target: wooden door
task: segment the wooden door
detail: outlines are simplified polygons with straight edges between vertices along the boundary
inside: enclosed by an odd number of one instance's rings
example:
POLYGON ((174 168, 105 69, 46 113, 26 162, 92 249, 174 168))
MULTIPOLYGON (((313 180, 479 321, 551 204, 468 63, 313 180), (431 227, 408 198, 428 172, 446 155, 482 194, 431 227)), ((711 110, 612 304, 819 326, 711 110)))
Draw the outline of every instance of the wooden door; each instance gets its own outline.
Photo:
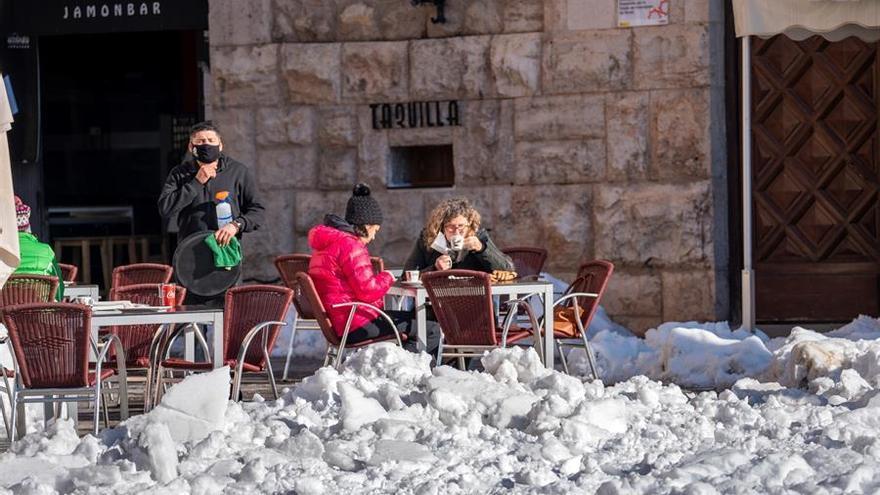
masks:
POLYGON ((754 212, 754 254, 756 277, 756 310, 758 321, 848 321, 861 313, 877 316, 880 303, 880 262, 878 196, 880 173, 878 126, 878 44, 850 38, 834 43, 817 36, 799 42, 780 35, 766 40, 753 39, 752 50, 753 180, 754 212))

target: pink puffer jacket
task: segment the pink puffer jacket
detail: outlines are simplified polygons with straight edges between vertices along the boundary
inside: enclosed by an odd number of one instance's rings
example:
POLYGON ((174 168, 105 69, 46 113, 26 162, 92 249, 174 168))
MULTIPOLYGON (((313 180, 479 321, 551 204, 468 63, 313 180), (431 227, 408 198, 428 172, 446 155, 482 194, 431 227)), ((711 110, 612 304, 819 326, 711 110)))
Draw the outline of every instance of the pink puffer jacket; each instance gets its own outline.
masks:
MULTIPOLYGON (((383 309, 383 297, 393 282, 392 276, 386 272, 374 274, 367 248, 355 235, 326 225, 315 226, 309 233, 308 239, 312 252, 308 275, 313 279, 318 294, 331 320, 338 335, 342 337, 351 307, 333 308, 334 304, 350 302, 365 302, 383 309)), ((356 329, 378 317, 378 312, 365 308, 359 308, 353 318, 351 330, 356 329)))

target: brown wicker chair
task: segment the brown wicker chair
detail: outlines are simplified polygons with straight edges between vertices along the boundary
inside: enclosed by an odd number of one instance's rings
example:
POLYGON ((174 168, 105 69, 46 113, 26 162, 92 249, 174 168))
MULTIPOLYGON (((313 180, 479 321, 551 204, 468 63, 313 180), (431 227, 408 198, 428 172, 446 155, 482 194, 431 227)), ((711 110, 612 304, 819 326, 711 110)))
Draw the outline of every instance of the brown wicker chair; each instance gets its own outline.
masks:
MULTIPOLYGON (((98 349, 91 339, 90 329, 91 311, 87 306, 64 303, 35 303, 9 306, 4 309, 4 318, 13 352, 15 382, 12 388, 11 430, 15 429, 20 407, 27 403, 94 402, 94 434, 98 433, 102 394, 102 384, 118 372, 120 380, 119 394, 121 419, 128 419, 128 403, 124 360, 119 361, 116 370, 103 368, 110 345, 106 345, 98 353, 94 371, 89 368, 89 349, 98 349)), ((115 336, 111 335, 106 338, 120 355, 124 354, 121 344, 115 336)), ((105 425, 109 422, 105 403, 104 412, 105 425)))
POLYGON ((303 293, 295 275, 299 273, 307 273, 311 256, 307 254, 290 254, 276 257, 274 263, 285 285, 294 291, 293 302, 295 313, 291 330, 291 334, 287 349, 282 379, 287 379, 296 334, 298 330, 321 330, 314 316, 310 303, 303 293))
POLYGON ((370 257, 371 263, 374 273, 378 274, 385 270, 384 265, 384 260, 380 257, 370 257))
POLYGON ((57 290, 60 282, 57 277, 51 276, 24 274, 17 274, 9 277, 9 278, 0 290, 0 309, 13 305, 20 304, 44 302, 51 302, 55 300, 57 290))
POLYGON ((546 261, 548 254, 546 249, 534 247, 511 247, 502 249, 502 252, 510 257, 514 264, 517 275, 521 278, 537 278, 540 274, 546 261))
POLYGON ((355 343, 347 343, 348 334, 350 330, 351 317, 340 338, 317 292, 310 276, 302 272, 296 275, 302 291, 313 310, 313 314, 328 344, 327 351, 325 355, 324 367, 332 362, 335 368, 339 368, 343 359, 346 347, 353 349, 364 347, 373 343, 396 340, 401 347, 406 336, 398 333, 396 326, 387 314, 380 309, 367 303, 355 302, 339 304, 334 307, 351 307, 351 316, 360 307, 367 307, 376 311, 385 318, 394 330, 395 334, 355 343))
POLYGON ((173 268, 169 265, 150 263, 139 263, 127 265, 119 266, 113 269, 111 288, 118 288, 130 285, 149 283, 170 283, 173 273, 173 268))
POLYGON ((61 271, 62 275, 63 281, 68 282, 74 282, 78 274, 78 268, 76 265, 59 263, 58 265, 61 271))
MULTIPOLYGON (((570 307, 574 309, 574 314, 580 314, 581 318, 575 318, 575 329, 582 342, 573 342, 569 340, 571 336, 564 333, 554 332, 555 341, 559 350, 564 370, 567 374, 569 370, 564 351, 565 347, 584 347, 593 377, 599 379, 598 371, 592 349, 587 338, 586 333, 595 314, 614 269, 613 263, 605 260, 594 260, 581 264, 576 278, 561 297, 554 303, 552 309, 545 314, 556 315, 556 309, 560 307, 570 307)), ((554 326, 560 322, 555 321, 554 326)))
MULTIPOLYGON (((105 333, 109 333, 117 336, 125 352, 126 366, 129 372, 136 371, 145 373, 146 381, 144 386, 145 410, 149 410, 151 406, 150 402, 154 370, 151 365, 155 360, 165 329, 165 325, 157 325, 131 325, 107 327, 105 333)), ((110 301, 120 301, 127 300, 137 304, 146 304, 152 306, 163 306, 163 299, 159 292, 161 284, 135 284, 111 289, 109 296, 110 301)), ((186 289, 178 286, 176 290, 176 305, 182 305, 186 295, 186 289)), ((111 351, 109 355, 111 362, 115 360, 115 353, 111 351)), ((203 342, 202 347, 207 350, 207 344, 203 342)))
MULTIPOLYGON (((223 352, 225 366, 230 366, 234 374, 231 397, 237 401, 243 373, 266 373, 276 400, 278 395, 275 379, 270 360, 271 351, 282 327, 287 324, 283 321, 293 296, 293 291, 288 288, 270 285, 250 285, 231 288, 226 293, 224 312, 223 349, 213 352, 223 352), (260 346, 251 347, 251 343, 258 335, 262 336, 260 346)), ((159 400, 164 382, 173 381, 173 377, 167 378, 163 376, 165 371, 193 372, 200 371, 210 371, 214 366, 207 355, 208 360, 204 362, 194 362, 179 358, 167 358, 158 363, 156 374, 155 404, 159 400)), ((182 332, 183 328, 179 328, 167 341, 158 355, 163 356, 167 353, 174 339, 182 332)))
POLYGON ((533 331, 523 330, 513 324, 514 316, 520 307, 524 309, 533 325, 533 329, 538 328, 532 309, 524 299, 513 299, 505 303, 511 306, 502 326, 499 326, 494 312, 490 278, 488 273, 466 270, 447 270, 443 271, 424 273, 421 278, 442 330, 442 336, 436 362, 441 365, 443 357, 458 357, 460 367, 464 368, 464 358, 480 356, 486 350, 506 347, 508 343, 514 343, 533 336, 539 350, 541 340, 533 331))

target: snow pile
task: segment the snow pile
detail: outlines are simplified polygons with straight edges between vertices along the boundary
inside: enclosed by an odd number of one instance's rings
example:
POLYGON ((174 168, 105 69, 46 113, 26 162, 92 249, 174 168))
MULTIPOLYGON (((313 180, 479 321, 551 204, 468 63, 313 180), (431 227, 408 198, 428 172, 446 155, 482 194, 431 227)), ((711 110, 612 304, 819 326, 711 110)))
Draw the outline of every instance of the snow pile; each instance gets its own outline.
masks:
MULTIPOLYGON (((221 405, 218 398, 228 392, 228 375, 221 371, 188 379, 169 392, 162 407, 182 414, 155 411, 95 437, 75 438, 70 423, 62 421, 16 444, 12 453, 0 455, 0 485, 15 492, 38 493, 85 491, 92 493, 159 491, 166 493, 267 492, 332 493, 590 493, 845 492, 870 492, 880 489, 879 399, 872 381, 859 400, 837 405, 823 396, 750 378, 739 380, 730 391, 695 394, 639 376, 609 387, 543 368, 533 350, 517 348, 494 351, 483 358, 484 372, 465 372, 444 366, 431 369, 429 356, 410 353, 390 344, 379 344, 354 353, 340 371, 324 367, 276 401, 221 405), (190 416, 204 421, 212 412, 212 428, 194 429, 190 416)), ((712 372, 687 361, 668 371, 729 380, 731 362, 757 366, 756 359, 741 354, 762 349, 730 332, 715 329, 710 338, 698 337, 684 325, 658 329, 658 354, 708 352, 715 339, 726 340, 723 351, 712 352, 714 363, 726 369, 712 372)))
MULTIPOLYGON (((624 381, 634 376, 644 375, 656 380, 673 383, 690 388, 728 388, 739 379, 758 375, 772 363, 773 355, 767 347, 767 338, 762 334, 738 330, 732 331, 726 323, 670 322, 649 330, 643 339, 611 330, 599 332, 591 341, 602 379, 610 383, 624 381)), ((589 370, 584 351, 576 348, 569 356, 570 365, 577 374, 586 376, 589 370)))

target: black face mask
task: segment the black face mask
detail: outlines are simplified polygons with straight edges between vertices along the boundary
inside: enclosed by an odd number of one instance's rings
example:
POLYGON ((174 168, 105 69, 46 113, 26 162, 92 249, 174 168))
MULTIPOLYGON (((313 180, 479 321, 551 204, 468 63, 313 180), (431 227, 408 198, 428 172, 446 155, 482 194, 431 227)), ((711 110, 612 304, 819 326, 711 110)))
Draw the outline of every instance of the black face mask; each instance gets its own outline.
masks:
POLYGON ((194 145, 195 155, 198 161, 205 164, 212 163, 218 160, 220 156, 220 146, 218 145, 204 144, 194 145))

